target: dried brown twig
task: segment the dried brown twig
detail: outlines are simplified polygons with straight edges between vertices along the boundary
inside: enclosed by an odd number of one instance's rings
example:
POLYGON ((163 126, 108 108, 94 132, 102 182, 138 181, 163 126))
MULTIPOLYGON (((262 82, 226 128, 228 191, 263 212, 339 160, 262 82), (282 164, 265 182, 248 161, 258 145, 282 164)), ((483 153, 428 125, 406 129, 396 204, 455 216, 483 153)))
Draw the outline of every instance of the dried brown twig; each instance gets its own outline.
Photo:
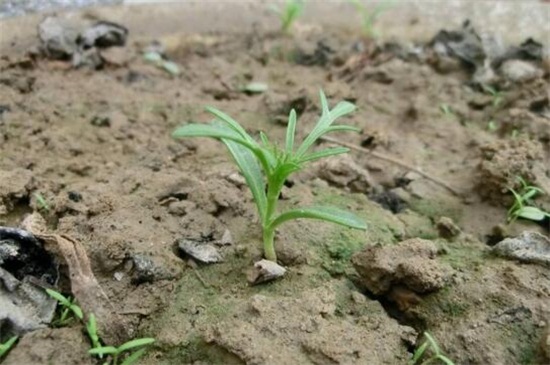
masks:
POLYGON ((391 163, 405 168, 416 173, 429 180, 443 187, 449 191, 453 194, 458 197, 462 197, 462 194, 458 190, 454 188, 444 181, 440 179, 422 171, 421 170, 393 157, 382 154, 378 152, 375 152, 359 146, 330 137, 323 136, 320 139, 326 142, 337 144, 351 149, 357 151, 362 152, 369 155, 381 160, 386 161, 391 163))

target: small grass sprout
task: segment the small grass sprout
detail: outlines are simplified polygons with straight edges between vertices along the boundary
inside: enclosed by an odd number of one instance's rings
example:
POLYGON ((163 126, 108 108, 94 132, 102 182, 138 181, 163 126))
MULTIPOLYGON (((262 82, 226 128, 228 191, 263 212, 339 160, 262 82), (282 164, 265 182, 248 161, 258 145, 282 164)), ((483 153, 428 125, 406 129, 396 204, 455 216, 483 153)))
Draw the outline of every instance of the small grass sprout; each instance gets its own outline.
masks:
POLYGON ((211 106, 206 109, 217 118, 210 124, 190 124, 177 128, 172 135, 176 138, 193 137, 209 137, 221 140, 225 144, 244 177, 252 193, 259 214, 263 235, 264 258, 275 262, 277 258, 274 246, 275 229, 283 223, 294 219, 307 218, 326 221, 357 229, 366 230, 366 224, 353 214, 333 207, 313 207, 292 209, 281 213, 277 213, 277 205, 280 194, 286 180, 292 173, 303 169, 306 164, 325 157, 347 153, 349 149, 342 147, 333 147, 314 152, 309 151, 318 139, 327 133, 339 131, 359 131, 356 127, 344 125, 333 125, 337 119, 354 111, 355 105, 345 101, 338 103, 331 111, 324 93, 320 91, 322 114, 312 131, 304 139, 298 147, 295 146, 295 134, 297 119, 295 110, 290 111, 284 148, 270 141, 264 133, 260 132, 260 143, 255 140, 231 117, 211 106))
POLYGON ((510 192, 514 195, 515 200, 513 205, 508 211, 508 221, 512 222, 519 218, 535 221, 540 221, 550 217, 550 213, 546 212, 539 208, 534 206, 532 200, 539 194, 544 194, 543 190, 535 186, 529 185, 525 180, 520 177, 517 178, 521 185, 521 189, 517 192, 513 189, 509 188, 510 192))
POLYGON ((374 9, 370 10, 365 6, 361 0, 349 0, 355 7, 361 18, 362 31, 365 37, 372 39, 376 38, 379 36, 378 32, 374 29, 376 22, 382 13, 388 10, 391 5, 391 1, 381 1, 375 5, 374 9))
POLYGON ((454 114, 451 107, 448 104, 442 103, 439 107, 442 113, 446 116, 450 116, 454 115, 454 114))
POLYGON ((273 4, 270 8, 272 11, 278 15, 281 22, 281 29, 283 33, 289 33, 290 29, 292 25, 298 17, 302 14, 305 3, 305 0, 286 0, 284 7, 280 8, 279 6, 273 4))
MULTIPOLYGON (((94 314, 93 313, 88 316, 90 317, 89 318, 88 323, 86 323, 86 328, 88 336, 89 337, 92 344, 92 349, 94 349, 102 347, 99 337, 97 329, 97 324, 96 319, 94 314)), ((101 354, 97 356, 102 359, 103 355, 101 354)))
POLYGON ((127 342, 118 347, 110 346, 104 346, 94 347, 87 352, 92 355, 95 355, 101 358, 104 356, 111 356, 112 360, 103 364, 112 365, 128 365, 135 364, 144 354, 146 350, 146 346, 153 344, 155 342, 155 338, 143 338, 139 339, 135 339, 127 342), (125 352, 131 351, 130 350, 134 351, 121 362, 119 362, 121 355, 125 352))
POLYGON ((48 213, 50 209, 48 204, 47 202, 41 193, 35 193, 34 195, 36 199, 36 200, 40 210, 41 209, 48 213))
POLYGON ((492 103, 493 107, 497 107, 502 103, 503 99, 503 92, 496 90, 495 88, 488 85, 482 84, 481 86, 483 90, 487 93, 492 96, 492 103))
POLYGON ((14 345, 18 339, 18 337, 16 336, 14 336, 10 338, 4 343, 0 343, 0 359, 2 359, 11 349, 14 345))
POLYGON ((427 332, 424 332, 424 336, 426 340, 421 346, 417 348, 413 355, 412 359, 409 363, 409 365, 426 365, 434 363, 438 361, 447 365, 454 365, 453 361, 452 361, 445 355, 442 352, 434 338, 427 332), (424 355, 429 348, 431 350, 432 356, 429 357, 421 362, 420 362, 425 356, 424 355))
POLYGON ((61 306, 61 311, 60 318, 52 323, 55 325, 61 327, 68 324, 73 318, 71 315, 71 313, 80 320, 83 320, 83 313, 80 307, 75 304, 75 299, 68 298, 64 296, 58 292, 50 289, 46 289, 47 294, 54 299, 58 301, 61 306))

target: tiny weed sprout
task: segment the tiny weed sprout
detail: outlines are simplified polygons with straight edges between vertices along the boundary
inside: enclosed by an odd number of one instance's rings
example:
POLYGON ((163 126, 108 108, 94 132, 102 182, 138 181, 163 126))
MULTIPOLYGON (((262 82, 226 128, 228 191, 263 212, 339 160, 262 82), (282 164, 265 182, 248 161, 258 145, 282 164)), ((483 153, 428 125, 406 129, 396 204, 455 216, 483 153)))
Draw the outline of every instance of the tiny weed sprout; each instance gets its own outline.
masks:
POLYGON ((488 85, 482 84, 481 86, 484 91, 492 96, 493 99, 492 102, 493 107, 498 107, 501 103, 503 99, 503 93, 488 85))
POLYGON ((440 105, 440 109, 442 113, 446 116, 452 116, 453 114, 453 112, 451 108, 448 104, 443 103, 441 104, 440 105))
POLYGON ((101 358, 104 356, 111 356, 112 360, 111 362, 107 362, 104 364, 115 365, 128 365, 135 364, 142 357, 146 350, 146 346, 153 344, 156 340, 152 338, 142 338, 129 341, 118 347, 108 346, 101 346, 93 348, 88 351, 90 355, 95 355, 101 358), (134 351, 121 362, 119 362, 121 354, 130 350, 134 351))
POLYGON ((372 39, 378 37, 378 32, 374 28, 376 22, 380 16, 383 12, 387 11, 391 4, 391 1, 382 1, 377 4, 372 11, 368 10, 361 0, 349 0, 355 7, 357 11, 361 17, 362 30, 365 37, 372 39))
POLYGON ((131 340, 118 347, 108 346, 102 346, 99 337, 95 316, 92 312, 89 317, 88 323, 86 325, 86 329, 92 345, 92 349, 88 350, 89 354, 96 356, 100 359, 111 355, 112 361, 103 363, 105 365, 118 365, 122 353, 132 350, 135 350, 121 362, 120 365, 128 365, 135 364, 144 354, 146 350, 145 346, 147 346, 155 342, 155 339, 151 338, 146 338, 131 340))
POLYGON ((35 193, 34 195, 38 204, 39 208, 45 211, 45 212, 49 212, 49 206, 42 194, 39 193, 35 193))
MULTIPOLYGON (((96 316, 92 313, 89 317, 88 323, 86 324, 86 328, 88 336, 89 337, 92 344, 92 349, 100 348, 101 346, 100 340, 99 337, 97 330, 97 323, 95 317, 96 316)), ((101 354, 97 356, 102 359, 103 355, 101 354)))
POLYGON ((295 109, 290 112, 284 148, 272 143, 264 133, 260 133, 261 142, 256 141, 234 120, 224 113, 208 106, 207 110, 217 118, 212 124, 188 124, 176 129, 173 134, 174 138, 193 137, 209 137, 219 139, 225 144, 244 177, 252 193, 258 211, 263 232, 264 255, 267 260, 276 261, 274 245, 275 229, 281 224, 290 220, 303 218, 318 219, 365 231, 366 226, 363 221, 351 213, 331 207, 314 207, 294 209, 278 214, 276 208, 281 191, 286 180, 292 173, 303 169, 304 164, 329 156, 347 153, 349 149, 342 147, 328 148, 314 152, 308 152, 318 139, 327 133, 339 131, 359 131, 355 127, 344 125, 333 125, 335 120, 354 111, 355 105, 345 101, 338 103, 331 111, 323 91, 320 95, 322 110, 321 116, 313 129, 297 149, 295 145, 295 132, 297 120, 295 109))
POLYGON ((0 359, 1 359, 9 352, 16 342, 18 338, 17 336, 13 336, 4 343, 0 343, 0 359))
POLYGON ((305 3, 305 0, 287 0, 283 8, 281 8, 276 5, 273 5, 269 8, 278 15, 280 19, 281 23, 281 30, 285 33, 289 33, 290 28, 296 19, 302 14, 305 3))
POLYGON ((550 218, 550 213, 544 211, 539 208, 534 206, 532 201, 537 194, 544 194, 543 190, 535 186, 528 185, 526 181, 520 177, 518 177, 518 181, 522 184, 521 189, 517 192, 511 188, 508 190, 514 195, 515 201, 511 208, 508 211, 508 221, 512 222, 519 218, 535 221, 541 221, 546 218, 550 218))
POLYGON ((83 318, 83 313, 80 307, 75 304, 75 299, 67 298, 58 292, 50 289, 46 289, 47 294, 54 299, 58 301, 61 306, 61 311, 60 318, 52 323, 57 326, 64 326, 72 320, 71 313, 80 320, 84 319, 83 318))
POLYGON ((490 120, 487 125, 487 127, 488 131, 493 132, 497 131, 498 129, 498 127, 495 121, 491 120, 490 120))
POLYGON ((454 365, 453 361, 452 361, 446 356, 442 352, 435 340, 428 332, 424 332, 424 336, 426 340, 421 346, 417 348, 413 355, 412 359, 409 363, 409 365, 426 365, 434 363, 439 360, 439 362, 448 365, 454 365), (420 362, 424 355, 429 348, 432 354, 431 356, 421 362, 420 362))

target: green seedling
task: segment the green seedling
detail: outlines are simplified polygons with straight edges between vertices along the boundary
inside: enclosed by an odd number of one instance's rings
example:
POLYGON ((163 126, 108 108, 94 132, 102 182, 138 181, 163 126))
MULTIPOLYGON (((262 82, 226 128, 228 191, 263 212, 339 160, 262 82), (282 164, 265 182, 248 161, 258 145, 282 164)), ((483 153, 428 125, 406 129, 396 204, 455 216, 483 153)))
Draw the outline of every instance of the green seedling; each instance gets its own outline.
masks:
POLYGON ((134 364, 142 357, 146 350, 145 346, 150 345, 155 342, 155 338, 142 338, 129 341, 118 347, 110 346, 101 346, 90 349, 88 353, 102 358, 102 356, 110 356, 112 360, 103 364, 108 365, 129 365, 134 364), (119 362, 122 354, 130 350, 134 351, 121 362, 119 362))
POLYGON ((1 359, 9 352, 16 342, 18 338, 17 336, 13 336, 4 343, 0 343, 0 359, 1 359))
POLYGON ((533 200, 537 194, 544 194, 543 190, 535 186, 528 185, 526 181, 518 176, 518 180, 521 184, 521 189, 517 192, 511 188, 509 190, 514 196, 515 200, 513 205, 508 211, 508 221, 512 222, 519 218, 535 221, 541 221, 550 216, 550 213, 546 212, 539 208, 533 205, 533 200))
POLYGON ((440 105, 440 109, 442 113, 446 116, 450 116, 454 115, 454 114, 451 108, 448 104, 443 103, 441 104, 440 105))
POLYGON ((424 332, 424 336, 426 340, 421 346, 417 348, 413 355, 412 359, 409 363, 409 365, 426 365, 434 363, 437 361, 441 362, 447 365, 454 365, 453 361, 452 361, 446 356, 442 352, 434 338, 427 332, 424 332), (420 362, 424 355, 429 348, 433 356, 431 356, 421 362, 420 362))
MULTIPOLYGON (((86 328, 88 336, 89 337, 92 344, 92 349, 101 348, 102 346, 99 337, 97 329, 97 324, 96 319, 94 314, 92 313, 89 317, 88 323, 86 324, 86 328)), ((101 354, 97 356, 101 359, 104 356, 101 354)))
POLYGON ((495 121, 492 120, 488 122, 487 127, 488 131, 493 132, 497 131, 498 129, 498 127, 495 121))
POLYGON ((212 124, 189 124, 176 129, 173 134, 174 138, 193 137, 209 137, 221 140, 229 150, 245 179, 252 193, 258 211, 263 232, 263 245, 265 259, 276 261, 274 245, 275 229, 281 224, 290 220, 303 218, 318 219, 357 229, 366 230, 366 224, 353 214, 333 207, 314 207, 294 209, 278 214, 277 205, 280 194, 286 180, 291 174, 304 168, 305 164, 329 156, 347 153, 349 149, 341 147, 326 148, 315 152, 309 152, 310 148, 325 134, 338 131, 359 131, 356 127, 344 125, 333 125, 335 120, 354 111, 355 105, 345 101, 339 103, 330 111, 326 97, 321 90, 320 94, 322 114, 314 128, 297 149, 295 145, 295 133, 297 118, 295 110, 290 111, 284 148, 272 143, 264 133, 260 133, 261 143, 256 141, 234 120, 224 113, 212 107, 206 109, 217 118, 212 124))
POLYGON ((492 102, 493 107, 495 107, 495 108, 499 106, 503 100, 503 92, 499 91, 498 91, 494 88, 488 85, 482 85, 482 89, 487 93, 491 95, 493 99, 492 102))
POLYGON ((68 324, 72 320, 71 313, 80 320, 84 319, 83 318, 83 313, 80 307, 75 304, 75 299, 67 298, 58 292, 50 289, 46 289, 47 294, 54 299, 58 301, 62 308, 61 313, 59 319, 53 322, 54 325, 59 326, 64 326, 68 324))
POLYGON ((286 0, 285 4, 283 8, 281 8, 276 5, 273 5, 269 8, 278 15, 281 22, 281 30, 285 33, 289 33, 290 29, 292 25, 298 17, 302 14, 305 3, 305 0, 286 0))
POLYGON ((362 30, 365 37, 371 39, 377 38, 379 35, 375 29, 375 25, 378 19, 382 13, 388 10, 391 5, 391 1, 382 1, 377 4, 372 11, 367 9, 361 0, 349 0, 355 7, 361 18, 362 30))
POLYGON ((45 212, 49 212, 50 209, 48 204, 42 194, 38 193, 35 193, 34 195, 38 204, 40 210, 41 209, 45 211, 45 212))

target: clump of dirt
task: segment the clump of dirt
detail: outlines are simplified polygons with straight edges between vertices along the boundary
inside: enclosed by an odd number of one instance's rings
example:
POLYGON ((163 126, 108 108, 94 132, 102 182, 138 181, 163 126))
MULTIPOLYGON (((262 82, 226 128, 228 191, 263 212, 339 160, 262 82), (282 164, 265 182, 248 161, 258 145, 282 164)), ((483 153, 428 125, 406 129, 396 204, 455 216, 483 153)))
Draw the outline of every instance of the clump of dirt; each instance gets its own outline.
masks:
POLYGON ((208 329, 205 336, 207 342, 214 343, 239 357, 244 363, 265 364, 305 363, 320 364, 339 364, 371 362, 378 363, 401 363, 409 357, 402 344, 414 341, 416 334, 411 328, 399 325, 396 321, 388 317, 379 304, 373 301, 361 300, 356 307, 364 314, 352 317, 344 314, 338 315, 337 287, 330 285, 306 291, 300 297, 273 298, 259 294, 252 296, 246 305, 237 311, 231 318, 208 329), (384 335, 371 331, 375 328, 384 328, 384 335), (284 312, 284 316, 279 315, 284 312))
POLYGON ((376 295, 386 295, 399 306, 402 311, 412 304, 418 304, 420 298, 415 294, 422 294, 440 290, 450 278, 451 272, 450 268, 439 263, 436 259, 439 250, 433 242, 426 240, 415 238, 392 245, 380 246, 382 245, 369 246, 352 257, 353 264, 359 275, 359 281, 368 291, 376 295))
POLYGON ((9 355, 2 363, 8 365, 29 364, 46 364, 53 363, 63 365, 73 365, 75 364, 90 365, 94 363, 88 353, 89 345, 87 340, 82 333, 78 326, 73 327, 50 329, 41 329, 28 334, 19 340, 18 344, 10 351, 9 355))
POLYGON ((479 166, 480 175, 478 185, 480 194, 489 199, 496 204, 503 204, 510 205, 503 199, 503 195, 509 192, 509 188, 518 190, 521 186, 520 178, 540 187, 545 191, 550 191, 550 179, 548 176, 548 168, 544 163, 543 146, 538 142, 523 138, 493 142, 481 147, 482 160, 479 166))

